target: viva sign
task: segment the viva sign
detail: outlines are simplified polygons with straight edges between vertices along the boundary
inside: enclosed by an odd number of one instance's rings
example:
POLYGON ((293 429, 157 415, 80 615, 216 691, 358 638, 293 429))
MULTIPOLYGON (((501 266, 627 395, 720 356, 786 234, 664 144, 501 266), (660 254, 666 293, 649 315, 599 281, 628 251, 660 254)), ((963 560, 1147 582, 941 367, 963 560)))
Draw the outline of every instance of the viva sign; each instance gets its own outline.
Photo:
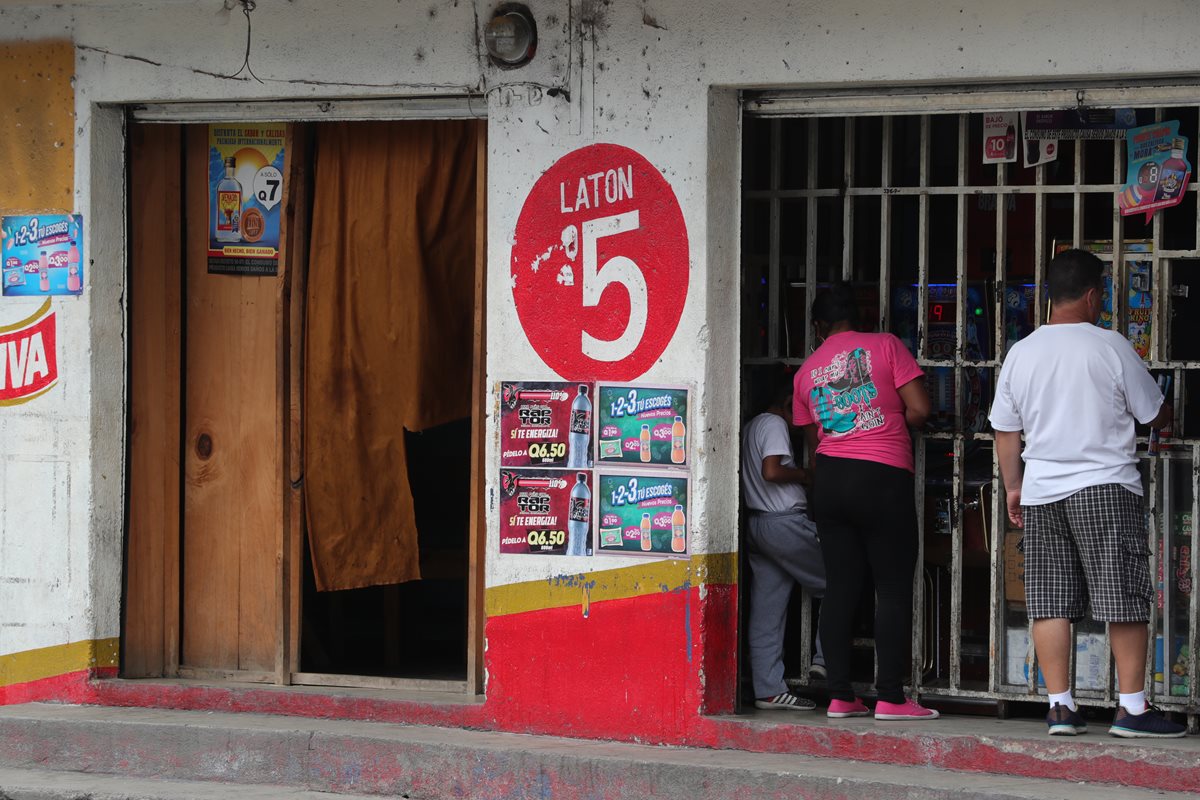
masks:
POLYGON ((57 382, 58 376, 56 341, 56 314, 50 313, 51 303, 49 299, 29 318, 10 326, 0 326, 0 406, 16 405, 27 402, 45 393, 57 382))

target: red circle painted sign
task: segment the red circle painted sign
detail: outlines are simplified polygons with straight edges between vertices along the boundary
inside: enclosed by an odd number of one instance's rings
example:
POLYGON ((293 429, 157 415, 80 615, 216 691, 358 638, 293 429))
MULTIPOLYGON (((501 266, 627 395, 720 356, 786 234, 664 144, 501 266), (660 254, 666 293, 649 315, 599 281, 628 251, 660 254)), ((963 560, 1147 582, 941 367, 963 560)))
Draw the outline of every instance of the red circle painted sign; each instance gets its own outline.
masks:
POLYGON ((530 342, 543 361, 561 377, 576 380, 633 380, 647 371, 665 350, 678 326, 687 294, 689 278, 689 250, 686 229, 679 203, 663 175, 635 150, 612 144, 595 144, 569 153, 554 164, 533 186, 519 214, 511 257, 511 283, 518 317, 530 342))

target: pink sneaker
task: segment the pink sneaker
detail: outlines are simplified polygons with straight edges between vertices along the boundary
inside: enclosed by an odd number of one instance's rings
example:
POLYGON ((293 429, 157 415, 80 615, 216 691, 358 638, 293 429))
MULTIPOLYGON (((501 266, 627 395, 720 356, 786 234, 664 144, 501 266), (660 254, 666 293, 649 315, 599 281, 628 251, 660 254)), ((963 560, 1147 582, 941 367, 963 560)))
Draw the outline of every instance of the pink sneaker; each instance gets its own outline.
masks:
POLYGON ((827 717, 832 718, 843 718, 869 716, 870 710, 858 697, 852 702, 836 699, 831 700, 827 713, 827 717))
POLYGON ((931 720, 940 717, 936 710, 925 708, 909 698, 904 703, 900 704, 878 701, 875 710, 874 716, 876 720, 931 720))

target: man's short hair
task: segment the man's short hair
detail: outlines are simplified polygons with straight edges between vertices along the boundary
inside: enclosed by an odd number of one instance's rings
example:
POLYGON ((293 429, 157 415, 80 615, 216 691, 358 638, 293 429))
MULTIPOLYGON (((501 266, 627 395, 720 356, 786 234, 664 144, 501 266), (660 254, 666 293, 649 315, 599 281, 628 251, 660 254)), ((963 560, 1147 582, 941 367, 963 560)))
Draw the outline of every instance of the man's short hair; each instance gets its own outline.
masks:
POLYGON ((1095 288, 1103 291, 1103 282, 1104 264, 1096 255, 1079 249, 1067 249, 1055 256, 1047 267, 1047 283, 1050 300, 1055 303, 1065 303, 1079 299, 1090 289, 1095 288))

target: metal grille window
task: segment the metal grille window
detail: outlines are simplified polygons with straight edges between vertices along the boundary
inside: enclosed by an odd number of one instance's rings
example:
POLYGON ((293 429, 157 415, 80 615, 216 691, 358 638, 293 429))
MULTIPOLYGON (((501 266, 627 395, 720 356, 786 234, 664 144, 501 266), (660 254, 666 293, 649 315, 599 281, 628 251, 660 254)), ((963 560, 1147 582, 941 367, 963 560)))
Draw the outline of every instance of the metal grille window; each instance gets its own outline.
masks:
MULTIPOLYGON (((769 369, 800 364, 815 343, 806 314, 816 288, 840 278, 854 283, 865 320, 902 338, 926 369, 934 411, 926 431, 915 437, 921 548, 914 615, 912 687, 923 694, 1004 701, 1034 699, 1038 687, 1014 531, 1004 515, 1004 493, 987 418, 998 370, 1007 348, 1046 319, 1044 272, 1057 247, 1089 247, 1111 266, 1111 311, 1106 323, 1130 334, 1155 374, 1170 374, 1177 421, 1162 457, 1147 456, 1145 438, 1139 439, 1151 534, 1152 572, 1159 580, 1146 688, 1158 706, 1197 714, 1197 594, 1191 589, 1198 559, 1192 528, 1200 498, 1200 385, 1200 220, 1194 183, 1180 205, 1157 213, 1151 222, 1119 215, 1113 197, 1125 181, 1125 141, 1061 140, 1056 161, 1039 166, 982 164, 983 113, 989 100, 1012 103, 1011 93, 940 102, 956 113, 900 113, 939 105, 938 95, 887 98, 884 102, 841 97, 827 103, 748 95, 743 135, 742 236, 742 360, 745 416, 757 410, 758 391, 769 369)), ((1115 674, 1102 623, 1075 625, 1074 688, 1082 702, 1111 703, 1115 697, 1115 674)), ((1121 105, 1137 107, 1138 124, 1175 119, 1195 149, 1200 108, 1177 104, 1176 93, 1123 93, 1121 105)), ((1056 107, 1057 95, 1024 92, 1025 110, 1056 107)), ((857 679, 871 683, 870 660, 864 657, 857 679)))

